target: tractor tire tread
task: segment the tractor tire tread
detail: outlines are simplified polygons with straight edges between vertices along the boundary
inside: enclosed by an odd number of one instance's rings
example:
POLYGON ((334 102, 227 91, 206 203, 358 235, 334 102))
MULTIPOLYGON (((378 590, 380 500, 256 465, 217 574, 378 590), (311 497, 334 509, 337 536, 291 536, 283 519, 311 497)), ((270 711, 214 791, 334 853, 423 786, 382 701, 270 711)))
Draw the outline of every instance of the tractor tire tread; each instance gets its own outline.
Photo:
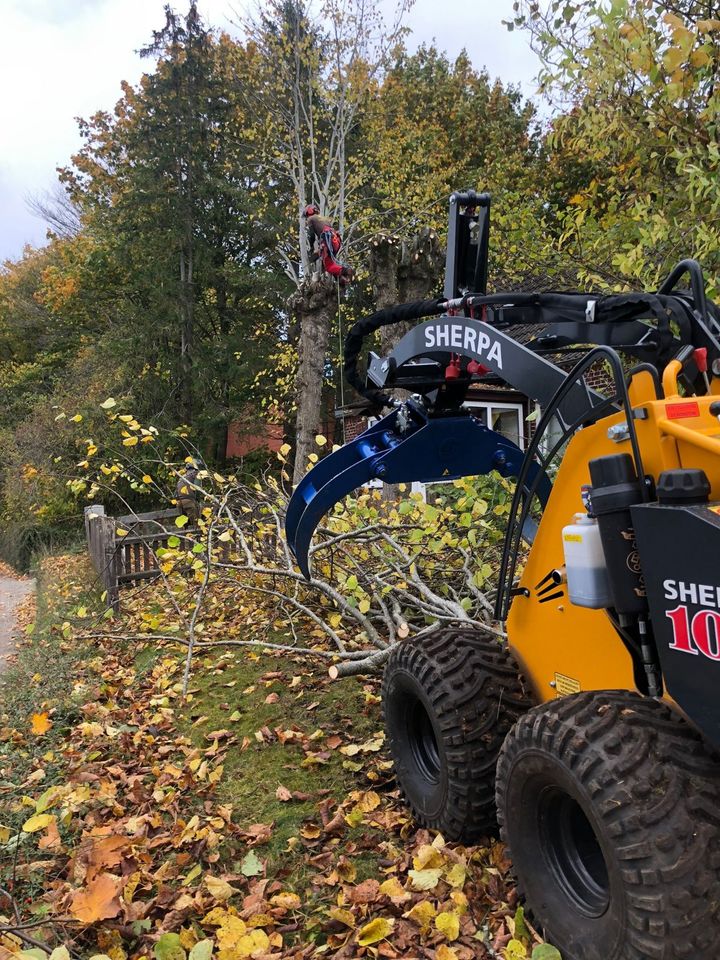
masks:
MULTIPOLYGON (((505 787, 509 767, 518 751, 537 747, 554 753, 578 776, 611 837, 626 889, 635 888, 626 898, 627 926, 625 947, 613 960, 715 960, 720 954, 720 765, 718 757, 680 716, 663 703, 624 690, 580 693, 534 708, 521 717, 503 746, 498 763, 497 802, 500 830, 512 860, 512 846, 506 821, 505 787)), ((546 931, 552 943, 552 929, 546 931)))
MULTIPOLYGON (((388 660, 383 687, 383 704, 388 705, 389 679, 397 671, 404 671, 416 679, 429 696, 442 736, 448 767, 448 800, 440 817, 428 818, 414 808, 412 800, 399 781, 400 791, 421 825, 438 830, 448 839, 471 842, 498 830, 495 806, 495 771, 498 754, 506 735, 518 718, 533 705, 528 686, 509 652, 498 640, 475 629, 445 628, 431 633, 420 642, 404 641, 394 647, 388 660)), ((397 762, 397 749, 386 708, 385 713, 390 750, 397 762)))

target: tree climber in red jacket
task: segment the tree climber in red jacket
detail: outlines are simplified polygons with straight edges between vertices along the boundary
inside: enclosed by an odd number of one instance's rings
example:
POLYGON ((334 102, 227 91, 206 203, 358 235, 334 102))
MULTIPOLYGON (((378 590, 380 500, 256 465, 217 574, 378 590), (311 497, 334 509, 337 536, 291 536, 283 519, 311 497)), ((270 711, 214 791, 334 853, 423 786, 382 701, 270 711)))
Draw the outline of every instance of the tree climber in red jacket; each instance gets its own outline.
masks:
POLYGON ((320 258, 325 271, 332 276, 337 277, 341 286, 347 286, 352 280, 354 276, 353 268, 338 261, 335 256, 340 250, 342 241, 339 232, 334 228, 330 219, 320 215, 319 208, 314 204, 306 207, 303 214, 307 221, 308 233, 312 243, 317 245, 315 258, 320 258))

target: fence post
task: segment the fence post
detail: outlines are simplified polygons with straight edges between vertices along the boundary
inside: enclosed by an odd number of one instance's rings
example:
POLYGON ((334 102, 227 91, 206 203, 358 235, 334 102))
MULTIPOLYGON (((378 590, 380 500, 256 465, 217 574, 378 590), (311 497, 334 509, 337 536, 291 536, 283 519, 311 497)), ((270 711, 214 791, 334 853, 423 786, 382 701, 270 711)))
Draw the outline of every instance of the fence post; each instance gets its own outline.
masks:
POLYGON ((119 612, 119 589, 117 573, 118 567, 116 552, 115 522, 113 518, 104 516, 100 521, 102 533, 102 552, 103 564, 102 571, 103 581, 107 594, 107 604, 115 613, 119 612))

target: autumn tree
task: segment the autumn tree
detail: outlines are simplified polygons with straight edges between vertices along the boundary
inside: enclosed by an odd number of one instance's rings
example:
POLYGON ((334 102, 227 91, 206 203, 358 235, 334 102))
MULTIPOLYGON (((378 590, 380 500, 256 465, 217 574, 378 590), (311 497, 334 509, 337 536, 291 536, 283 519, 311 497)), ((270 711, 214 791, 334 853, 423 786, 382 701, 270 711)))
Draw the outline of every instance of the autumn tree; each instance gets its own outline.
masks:
POLYGON ((225 35, 216 38, 203 24, 193 2, 184 18, 166 8, 166 22, 144 53, 159 57, 155 69, 144 76, 137 90, 126 84, 113 116, 101 112, 80 126, 86 143, 63 175, 72 195, 85 211, 86 228, 103 249, 105 258, 101 271, 128 306, 134 351, 144 356, 144 368, 156 371, 153 407, 163 406, 169 419, 181 419, 207 436, 206 455, 223 459, 227 424, 252 397, 252 386, 266 342, 274 342, 272 296, 278 285, 262 256, 270 240, 266 226, 255 215, 251 195, 256 187, 256 175, 244 136, 244 114, 238 99, 231 96, 230 61, 238 56, 234 43, 225 35))
POLYGON ((543 61, 542 86, 557 108, 548 140, 555 175, 553 200, 561 228, 560 241, 582 267, 585 279, 655 286, 681 256, 697 256, 708 271, 712 290, 717 288, 720 265, 720 198, 716 189, 720 159, 717 124, 720 118, 720 22, 716 4, 692 0, 628 0, 609 5, 592 0, 515 4, 518 16, 510 25, 525 28, 543 61))

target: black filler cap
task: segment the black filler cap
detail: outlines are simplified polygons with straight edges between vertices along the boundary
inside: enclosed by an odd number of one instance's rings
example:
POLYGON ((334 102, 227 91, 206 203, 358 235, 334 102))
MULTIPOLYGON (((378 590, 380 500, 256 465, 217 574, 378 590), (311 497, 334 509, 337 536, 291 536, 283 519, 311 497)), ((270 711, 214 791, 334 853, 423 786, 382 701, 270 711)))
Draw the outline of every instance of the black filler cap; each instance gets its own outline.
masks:
POLYGON ((689 505, 707 503, 710 493, 710 485, 704 470, 693 468, 682 468, 663 471, 660 475, 657 484, 657 494, 659 502, 663 504, 689 505))

